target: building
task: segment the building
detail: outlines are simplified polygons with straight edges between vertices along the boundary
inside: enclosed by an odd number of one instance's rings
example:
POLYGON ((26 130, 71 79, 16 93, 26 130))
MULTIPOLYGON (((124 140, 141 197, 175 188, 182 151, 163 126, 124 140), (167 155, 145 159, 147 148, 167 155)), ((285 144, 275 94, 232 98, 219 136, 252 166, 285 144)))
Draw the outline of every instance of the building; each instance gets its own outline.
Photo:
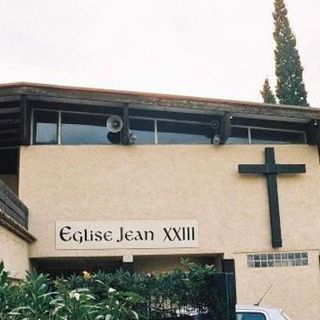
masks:
POLYGON ((320 242, 320 196, 319 129, 320 109, 176 96, 20 83, 0 86, 0 103, 1 185, 0 256, 13 278, 22 278, 30 265, 40 271, 55 274, 99 270, 112 270, 120 266, 137 271, 159 272, 176 266, 181 256, 203 263, 213 263, 220 270, 235 271, 238 303, 245 304, 256 303, 272 285, 263 303, 284 308, 294 319, 315 320, 320 316, 320 272, 319 264, 320 242))

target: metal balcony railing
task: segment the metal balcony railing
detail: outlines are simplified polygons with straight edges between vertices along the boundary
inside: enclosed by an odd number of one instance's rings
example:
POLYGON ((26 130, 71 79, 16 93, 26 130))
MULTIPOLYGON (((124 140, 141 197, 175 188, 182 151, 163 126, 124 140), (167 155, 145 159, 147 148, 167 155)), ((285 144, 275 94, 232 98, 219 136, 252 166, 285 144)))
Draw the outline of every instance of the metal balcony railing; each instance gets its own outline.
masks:
POLYGON ((0 208, 3 212, 9 216, 16 222, 22 226, 26 229, 28 229, 28 209, 24 204, 10 188, 1 180, 0 181, 0 208))

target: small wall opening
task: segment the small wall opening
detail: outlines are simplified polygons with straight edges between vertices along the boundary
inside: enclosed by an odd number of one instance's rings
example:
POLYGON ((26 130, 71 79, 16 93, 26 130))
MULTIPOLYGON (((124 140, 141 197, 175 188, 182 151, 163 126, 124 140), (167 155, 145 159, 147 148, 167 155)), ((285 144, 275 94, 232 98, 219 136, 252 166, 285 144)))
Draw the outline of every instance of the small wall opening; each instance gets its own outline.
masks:
POLYGON ((82 275, 86 272, 93 273, 99 271, 110 272, 114 272, 120 268, 133 272, 142 273, 142 272, 153 273, 164 272, 172 270, 181 266, 180 262, 182 258, 203 265, 214 265, 217 269, 217 271, 221 271, 221 261, 224 255, 220 254, 214 254, 212 255, 180 255, 134 256, 132 263, 124 263, 122 257, 68 257, 46 258, 34 258, 30 259, 32 268, 38 272, 49 274, 51 277, 64 276, 69 276, 73 274, 82 275))
POLYGON ((49 274, 49 276, 53 278, 62 276, 67 277, 73 274, 79 275, 83 275, 87 272, 88 273, 92 273, 96 272, 100 270, 106 272, 113 272, 117 270, 121 267, 122 263, 122 257, 71 257, 73 258, 68 257, 62 258, 34 258, 30 259, 31 265, 34 270, 38 272, 49 274))

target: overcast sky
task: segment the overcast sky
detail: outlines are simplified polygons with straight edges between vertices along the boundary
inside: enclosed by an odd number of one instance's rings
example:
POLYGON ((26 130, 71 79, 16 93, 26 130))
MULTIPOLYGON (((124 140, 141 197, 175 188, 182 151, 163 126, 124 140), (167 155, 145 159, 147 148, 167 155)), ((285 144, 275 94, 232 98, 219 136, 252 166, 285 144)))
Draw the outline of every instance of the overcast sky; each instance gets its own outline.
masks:
MULTIPOLYGON (((260 90, 264 80, 268 76, 274 86, 273 23, 272 14, 274 0, 29 0, 0 0, 0 83, 22 81, 140 91, 168 93, 252 101, 261 101, 260 90)), ((304 69, 304 78, 308 94, 308 101, 312 106, 320 107, 320 0, 286 0, 291 26, 297 37, 299 51, 304 69)))

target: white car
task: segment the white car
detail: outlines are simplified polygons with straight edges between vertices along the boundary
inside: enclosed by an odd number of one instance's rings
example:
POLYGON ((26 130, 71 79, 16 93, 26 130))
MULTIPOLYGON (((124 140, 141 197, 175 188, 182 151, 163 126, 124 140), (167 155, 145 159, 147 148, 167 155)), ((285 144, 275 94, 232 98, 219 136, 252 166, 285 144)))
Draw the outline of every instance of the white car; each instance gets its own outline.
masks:
POLYGON ((239 320, 290 320, 290 318, 280 309, 271 308, 259 306, 245 305, 237 305, 236 308, 236 315, 237 315, 236 319, 239 320))

